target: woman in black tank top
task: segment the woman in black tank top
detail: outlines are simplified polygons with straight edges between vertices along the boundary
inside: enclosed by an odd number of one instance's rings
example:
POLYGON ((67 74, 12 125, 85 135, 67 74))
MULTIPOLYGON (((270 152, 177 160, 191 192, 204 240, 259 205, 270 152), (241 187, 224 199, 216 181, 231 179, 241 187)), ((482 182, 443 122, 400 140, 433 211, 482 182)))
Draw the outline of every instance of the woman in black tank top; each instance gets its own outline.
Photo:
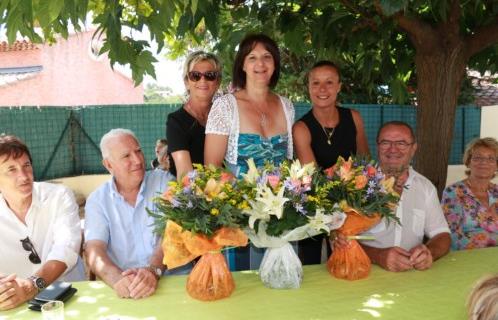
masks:
MULTIPOLYGON (((330 61, 320 61, 313 66, 308 74, 308 89, 313 108, 293 125, 293 141, 297 157, 303 164, 313 162, 323 169, 328 168, 336 163, 338 157, 342 155, 345 159, 354 154, 368 155, 369 151, 362 118, 358 111, 337 106, 337 95, 341 88, 340 75, 338 67, 330 61)), ((321 260, 322 237, 316 237, 300 241, 298 245, 298 254, 303 264, 319 264, 321 260)))

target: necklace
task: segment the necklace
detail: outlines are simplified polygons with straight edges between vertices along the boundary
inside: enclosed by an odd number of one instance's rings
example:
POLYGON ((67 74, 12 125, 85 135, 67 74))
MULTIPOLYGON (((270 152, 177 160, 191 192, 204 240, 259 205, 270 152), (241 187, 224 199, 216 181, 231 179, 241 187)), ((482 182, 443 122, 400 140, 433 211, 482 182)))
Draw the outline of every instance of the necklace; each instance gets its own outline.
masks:
POLYGON ((262 129, 266 127, 268 123, 268 119, 266 113, 261 111, 260 110, 255 104, 254 106, 256 110, 259 114, 260 115, 260 119, 259 123, 262 129))
POLYGON ((335 127, 330 128, 326 128, 322 126, 322 129, 325 135, 327 140, 327 144, 330 145, 332 144, 332 137, 335 131, 335 127))
POLYGON ((209 111, 209 107, 208 109, 207 112, 199 112, 199 113, 194 110, 189 100, 185 105, 184 109, 193 116, 196 121, 203 125, 205 125, 207 120, 207 116, 209 111))

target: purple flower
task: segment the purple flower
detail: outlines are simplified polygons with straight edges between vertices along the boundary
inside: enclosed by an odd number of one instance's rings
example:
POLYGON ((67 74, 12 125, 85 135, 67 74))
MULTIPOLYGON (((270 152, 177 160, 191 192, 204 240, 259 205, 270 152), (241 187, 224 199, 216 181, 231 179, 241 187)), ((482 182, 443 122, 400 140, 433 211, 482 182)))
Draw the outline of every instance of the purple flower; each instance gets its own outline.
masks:
POLYGON ((176 197, 174 197, 171 202, 172 206, 172 207, 177 208, 175 207, 179 207, 181 206, 181 202, 176 199, 176 197))

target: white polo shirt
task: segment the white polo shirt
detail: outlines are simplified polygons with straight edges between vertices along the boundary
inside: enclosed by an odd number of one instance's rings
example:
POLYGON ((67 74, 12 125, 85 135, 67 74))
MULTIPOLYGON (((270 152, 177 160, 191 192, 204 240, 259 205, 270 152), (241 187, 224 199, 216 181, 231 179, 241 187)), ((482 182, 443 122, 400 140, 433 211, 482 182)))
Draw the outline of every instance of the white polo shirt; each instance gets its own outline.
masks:
POLYGON ((79 254, 81 242, 81 230, 78 209, 73 193, 64 186, 41 182, 34 182, 32 196, 32 203, 25 218, 26 224, 22 223, 10 209, 0 193, 0 272, 7 275, 13 273, 22 278, 27 278, 32 275, 48 260, 57 260, 65 263, 68 267, 60 280, 73 281, 84 280, 84 271, 79 254), (28 236, 41 259, 41 264, 33 264, 29 259, 30 252, 23 249, 21 239, 25 239, 28 236))
POLYGON ((440 233, 450 233, 449 227, 445 218, 438 198, 436 189, 430 181, 410 167, 409 172, 409 177, 405 183, 403 192, 399 203, 396 209, 396 216, 400 219, 401 225, 393 221, 387 224, 385 219, 368 231, 362 235, 374 236, 376 240, 362 241, 365 245, 378 248, 385 248, 397 246, 402 248, 408 250, 422 243, 425 236, 431 238, 440 233))

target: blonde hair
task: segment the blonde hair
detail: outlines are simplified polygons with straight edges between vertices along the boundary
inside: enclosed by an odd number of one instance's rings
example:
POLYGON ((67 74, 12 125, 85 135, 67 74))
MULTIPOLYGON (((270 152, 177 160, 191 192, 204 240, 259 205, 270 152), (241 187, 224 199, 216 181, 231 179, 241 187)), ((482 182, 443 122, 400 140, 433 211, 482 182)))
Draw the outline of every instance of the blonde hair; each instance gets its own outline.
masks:
MULTIPOLYGON (((498 142, 495 138, 489 137, 483 138, 477 138, 471 141, 466 147, 463 157, 463 161, 464 165, 468 167, 470 163, 473 154, 476 148, 486 148, 494 151, 495 155, 497 159, 497 165, 498 163, 498 142)), ((465 172, 466 175, 470 175, 470 171, 468 168, 465 172)))
POLYGON ((467 304, 469 320, 498 320, 498 273, 497 275, 487 276, 478 281, 472 291, 468 299, 467 304))
POLYGON ((183 70, 183 78, 186 82, 188 78, 188 74, 195 65, 200 62, 205 61, 209 61, 218 73, 220 78, 222 73, 222 66, 220 61, 217 56, 211 53, 207 53, 203 51, 197 51, 188 55, 185 62, 183 70))

